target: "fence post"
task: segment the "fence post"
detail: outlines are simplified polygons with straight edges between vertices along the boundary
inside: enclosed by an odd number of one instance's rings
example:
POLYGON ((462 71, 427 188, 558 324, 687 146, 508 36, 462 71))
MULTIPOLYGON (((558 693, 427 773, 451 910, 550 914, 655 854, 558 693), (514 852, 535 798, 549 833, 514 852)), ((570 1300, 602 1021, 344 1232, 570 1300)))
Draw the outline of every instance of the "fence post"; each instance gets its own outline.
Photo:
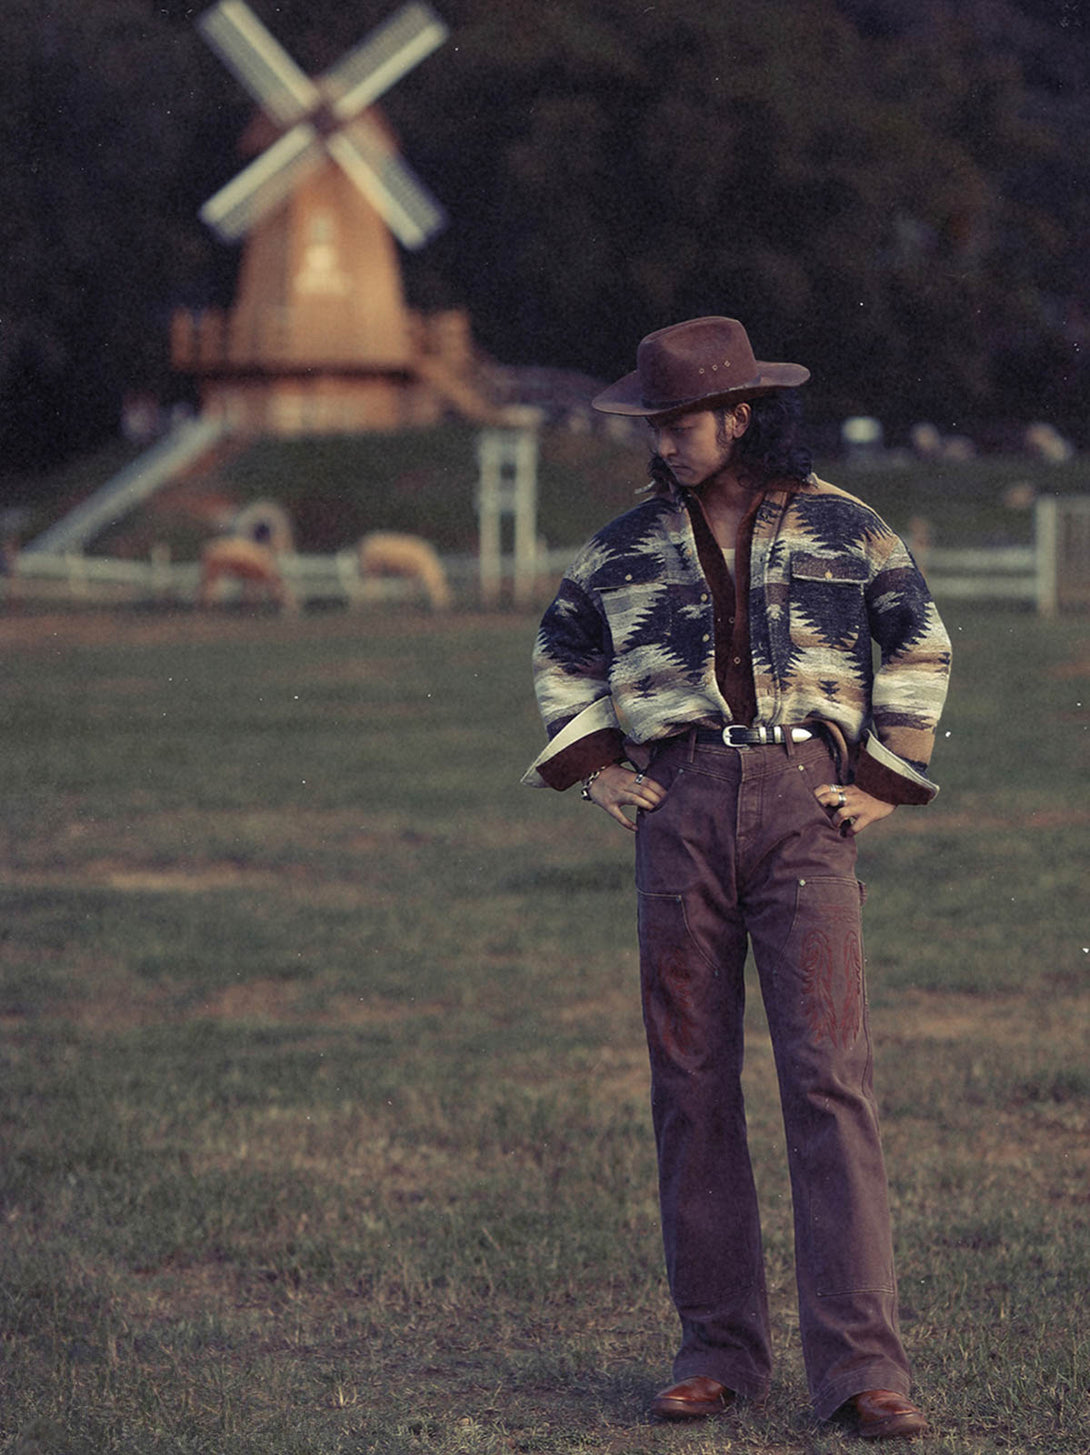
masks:
POLYGON ((83 599, 89 595, 86 561, 82 553, 78 551, 67 551, 64 557, 69 595, 75 599, 83 599))
POLYGON ((511 429, 492 428, 484 431, 478 442, 479 476, 477 498, 479 529, 479 575, 482 603, 493 606, 500 598, 503 570, 501 521, 505 516, 514 518, 514 599, 521 606, 532 597, 537 567, 537 420, 528 416, 526 423, 511 429))
POLYGON ((152 545, 150 553, 150 588, 154 598, 166 600, 170 598, 172 581, 171 564, 171 552, 169 544, 165 542, 157 542, 152 545))
POLYGON ((1037 498, 1035 505, 1035 586, 1037 611, 1040 616, 1050 617, 1056 615, 1058 608, 1058 504, 1056 497, 1044 495, 1037 498))

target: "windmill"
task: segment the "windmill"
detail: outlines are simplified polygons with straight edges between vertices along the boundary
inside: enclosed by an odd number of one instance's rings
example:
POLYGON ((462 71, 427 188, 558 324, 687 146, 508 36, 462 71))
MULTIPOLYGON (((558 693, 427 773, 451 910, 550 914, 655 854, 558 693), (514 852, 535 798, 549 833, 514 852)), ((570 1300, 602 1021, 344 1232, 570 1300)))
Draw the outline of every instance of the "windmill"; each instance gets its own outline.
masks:
POLYGON ((412 0, 325 74, 312 81, 242 0, 219 0, 197 21, 204 38, 253 97, 276 138, 202 207, 201 218, 224 242, 244 242, 236 302, 229 313, 176 314, 173 347, 175 365, 200 377, 205 412, 222 416, 234 427, 253 432, 294 433, 429 423, 461 388, 463 409, 489 407, 459 374, 451 355, 469 356, 468 322, 458 313, 420 320, 406 309, 396 242, 411 250, 419 249, 446 224, 442 209, 396 150, 391 134, 373 107, 381 96, 443 43, 448 28, 427 4, 412 0))

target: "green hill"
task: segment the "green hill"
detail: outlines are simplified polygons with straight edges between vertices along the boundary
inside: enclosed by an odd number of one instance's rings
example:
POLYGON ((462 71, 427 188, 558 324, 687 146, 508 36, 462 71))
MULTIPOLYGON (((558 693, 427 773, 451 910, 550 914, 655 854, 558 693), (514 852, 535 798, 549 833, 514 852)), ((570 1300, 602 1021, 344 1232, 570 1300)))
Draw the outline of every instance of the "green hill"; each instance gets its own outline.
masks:
MULTIPOLYGON (((397 433, 258 441, 223 458, 201 476, 175 483, 93 542, 92 552, 144 558, 156 544, 166 544, 173 560, 194 559, 202 542, 221 527, 232 511, 260 498, 278 501, 293 518, 298 550, 324 554, 354 545, 368 530, 385 529, 421 534, 445 554, 476 550, 477 429, 457 424, 397 433)), ((966 462, 888 461, 865 468, 835 459, 817 461, 818 473, 867 500, 898 530, 906 532, 915 516, 927 520, 936 545, 1017 544, 1031 540, 1034 494, 1090 494, 1090 459, 1052 466, 1021 456, 986 456, 966 462)), ((551 548, 575 547, 600 524, 633 504, 646 478, 646 450, 601 436, 543 431, 539 465, 539 532, 551 548)), ((120 446, 68 468, 53 481, 37 481, 36 499, 54 501, 53 509, 37 506, 22 537, 26 541, 100 485, 133 456, 120 446)), ((17 498, 17 482, 8 482, 7 498, 17 498)))
MULTIPOLYGON (((157 541, 168 544, 173 559, 186 560, 215 529, 213 507, 242 506, 260 498, 281 503, 293 520, 297 549, 322 554, 354 545, 364 533, 377 529, 403 531, 424 536, 442 552, 464 553, 476 550, 477 430, 468 425, 396 433, 259 441, 228 456, 200 477, 166 487, 141 510, 95 540, 95 554, 145 555, 157 541)), ((541 440, 539 464, 539 533, 554 547, 578 542, 604 520, 628 507, 646 477, 646 452, 596 437, 546 431, 541 440)))

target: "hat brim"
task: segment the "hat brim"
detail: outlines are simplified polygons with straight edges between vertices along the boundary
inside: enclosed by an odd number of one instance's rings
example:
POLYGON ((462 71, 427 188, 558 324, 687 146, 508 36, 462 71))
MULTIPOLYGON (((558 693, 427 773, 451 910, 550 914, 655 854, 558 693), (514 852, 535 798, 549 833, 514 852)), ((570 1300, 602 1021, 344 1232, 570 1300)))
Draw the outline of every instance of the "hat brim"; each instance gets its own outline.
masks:
POLYGON ((759 363, 757 375, 744 383, 728 389, 676 400, 649 401, 643 394, 639 371, 633 371, 597 395, 592 401, 592 407, 600 412, 648 418, 700 407, 711 408, 720 402, 740 402, 744 399, 759 396, 777 389, 798 387, 810 379, 810 371, 803 366, 787 363, 759 363))

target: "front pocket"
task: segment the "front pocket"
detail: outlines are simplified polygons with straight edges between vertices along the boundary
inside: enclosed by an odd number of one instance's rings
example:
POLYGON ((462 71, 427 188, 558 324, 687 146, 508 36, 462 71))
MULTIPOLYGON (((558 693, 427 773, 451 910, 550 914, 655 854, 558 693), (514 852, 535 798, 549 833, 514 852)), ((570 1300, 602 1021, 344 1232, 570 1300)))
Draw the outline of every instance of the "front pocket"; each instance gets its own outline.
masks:
POLYGON ((700 882, 706 871, 702 859, 691 847, 706 842, 706 835, 714 830, 709 818, 715 807, 693 782, 693 776, 684 764, 659 761, 652 764, 650 774, 667 792, 655 811, 639 815, 635 849, 635 883, 642 895, 672 898, 685 895, 700 882))

